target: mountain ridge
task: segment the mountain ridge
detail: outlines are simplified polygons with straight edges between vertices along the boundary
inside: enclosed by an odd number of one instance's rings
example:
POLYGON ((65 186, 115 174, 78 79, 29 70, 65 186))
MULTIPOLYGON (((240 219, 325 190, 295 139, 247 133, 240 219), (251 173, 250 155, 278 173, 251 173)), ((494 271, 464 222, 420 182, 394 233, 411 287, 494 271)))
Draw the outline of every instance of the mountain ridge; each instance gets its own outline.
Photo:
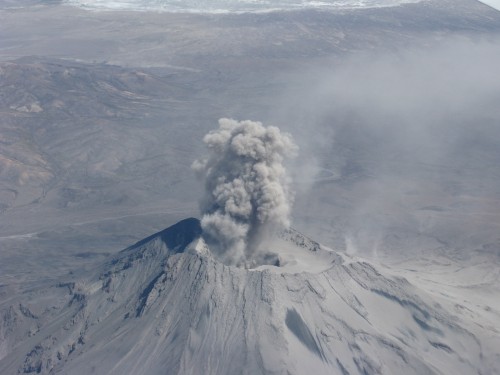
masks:
MULTIPOLYGON (((429 374, 466 370, 470 373, 481 372, 482 345, 474 334, 461 327, 459 320, 403 278, 392 276, 365 261, 338 254, 289 228, 275 243, 277 248, 292 248, 291 252, 331 260, 326 265, 297 272, 296 263, 282 261, 283 266, 263 265, 248 269, 225 265, 216 259, 202 239, 198 220, 190 217, 139 242, 115 255, 86 279, 60 284, 49 290, 34 291, 21 303, 2 310, 1 338, 12 351, 5 349, 0 364, 0 373, 80 374, 84 373, 107 374, 229 374, 233 373, 258 374, 302 373, 313 370, 320 374, 391 373, 403 370, 407 373, 429 374), (41 311, 34 311, 43 299, 47 308, 41 311)), ((297 255, 299 265, 310 260, 297 255)))

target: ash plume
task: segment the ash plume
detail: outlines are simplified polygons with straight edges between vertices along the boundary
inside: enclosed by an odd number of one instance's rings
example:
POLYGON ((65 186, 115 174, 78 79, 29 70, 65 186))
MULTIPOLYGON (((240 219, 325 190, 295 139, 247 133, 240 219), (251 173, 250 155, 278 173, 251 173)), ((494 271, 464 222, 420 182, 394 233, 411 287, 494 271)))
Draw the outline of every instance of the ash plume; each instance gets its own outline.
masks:
POLYGON ((285 159, 294 155, 297 149, 290 134, 281 132, 277 127, 271 126, 266 127, 259 122, 247 121, 238 121, 224 118, 219 120, 219 128, 208 133, 203 140, 209 150, 208 158, 194 161, 193 168, 205 182, 205 195, 201 203, 201 223, 204 235, 212 250, 228 264, 244 265, 255 260, 269 236, 278 230, 289 226, 289 218, 293 199, 286 170, 283 163, 285 159))

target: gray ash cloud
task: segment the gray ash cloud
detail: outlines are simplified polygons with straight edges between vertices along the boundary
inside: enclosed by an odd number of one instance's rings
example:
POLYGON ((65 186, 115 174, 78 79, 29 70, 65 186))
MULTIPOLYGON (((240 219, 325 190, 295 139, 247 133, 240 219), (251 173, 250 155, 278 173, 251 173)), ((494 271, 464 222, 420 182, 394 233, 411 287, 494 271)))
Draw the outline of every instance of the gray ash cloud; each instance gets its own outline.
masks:
POLYGON ((285 159, 293 156, 298 150, 290 134, 284 133, 274 126, 265 126, 258 122, 227 119, 219 119, 219 128, 208 133, 204 138, 204 142, 208 148, 209 154, 207 158, 193 162, 193 168, 205 183, 205 194, 201 203, 202 218, 201 222, 204 235, 213 252, 228 264, 245 265, 258 257, 267 239, 275 232, 290 225, 290 214, 293 197, 290 187, 290 181, 284 165, 285 159))

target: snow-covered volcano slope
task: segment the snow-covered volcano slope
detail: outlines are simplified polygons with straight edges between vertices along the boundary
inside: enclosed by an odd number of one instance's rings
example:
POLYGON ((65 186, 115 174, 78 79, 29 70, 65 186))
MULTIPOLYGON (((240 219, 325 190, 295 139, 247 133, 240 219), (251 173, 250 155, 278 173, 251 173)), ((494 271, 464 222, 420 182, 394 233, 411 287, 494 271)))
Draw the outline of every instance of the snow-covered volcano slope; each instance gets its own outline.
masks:
POLYGON ((60 284, 56 287, 33 290, 21 302, 6 299, 2 306, 0 361, 0 374, 32 373, 53 374, 303 374, 452 374, 493 373, 483 355, 480 341, 462 325, 458 317, 443 309, 428 295, 401 278, 383 274, 366 262, 348 258, 323 247, 293 230, 286 231, 272 246, 279 254, 279 266, 265 265, 251 270, 227 266, 214 259, 202 239, 199 220, 187 219, 142 241, 118 254, 85 280, 60 284))

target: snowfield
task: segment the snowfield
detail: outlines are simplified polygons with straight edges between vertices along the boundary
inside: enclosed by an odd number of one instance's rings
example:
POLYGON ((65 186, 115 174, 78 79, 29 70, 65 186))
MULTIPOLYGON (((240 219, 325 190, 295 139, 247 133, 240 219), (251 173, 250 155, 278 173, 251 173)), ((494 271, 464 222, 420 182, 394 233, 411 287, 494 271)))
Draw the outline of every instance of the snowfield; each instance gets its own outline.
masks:
POLYGON ((500 0, 481 0, 479 1, 495 9, 500 10, 500 0))
POLYGON ((155 11, 197 13, 225 13, 258 12, 290 10, 311 9, 346 9, 369 8, 388 7, 411 3, 416 3, 423 0, 341 0, 337 1, 333 0, 318 1, 304 0, 263 0, 259 1, 251 0, 217 0, 201 2, 196 0, 178 1, 180 0, 123 0, 119 1, 101 0, 66 0, 66 3, 72 5, 92 10, 125 10, 148 11, 155 11))
POLYGON ((279 265, 264 265, 251 269, 227 266, 214 259, 200 235, 201 229, 198 219, 187 219, 128 248, 109 260, 93 276, 28 291, 21 300, 2 304, 0 333, 2 343, 0 373, 85 374, 301 374, 313 372, 319 374, 465 374, 494 373, 500 362, 493 349, 500 343, 498 332, 491 334, 490 327, 466 322, 467 314, 442 302, 438 296, 416 287, 406 279, 387 269, 382 270, 363 260, 336 253, 292 230, 286 231, 274 241, 279 265))

